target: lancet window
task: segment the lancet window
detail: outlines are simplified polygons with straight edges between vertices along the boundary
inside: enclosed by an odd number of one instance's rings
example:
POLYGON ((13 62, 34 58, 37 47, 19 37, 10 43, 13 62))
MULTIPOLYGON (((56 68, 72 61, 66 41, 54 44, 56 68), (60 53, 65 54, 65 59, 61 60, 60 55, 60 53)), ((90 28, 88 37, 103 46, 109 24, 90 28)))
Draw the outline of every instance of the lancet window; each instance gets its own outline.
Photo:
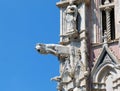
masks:
POLYGON ((101 0, 101 4, 99 8, 100 8, 101 12, 101 21, 102 25, 101 23, 102 27, 102 34, 103 36, 105 31, 107 34, 108 41, 114 40, 115 38, 115 21, 114 17, 115 19, 114 10, 114 0, 101 0))

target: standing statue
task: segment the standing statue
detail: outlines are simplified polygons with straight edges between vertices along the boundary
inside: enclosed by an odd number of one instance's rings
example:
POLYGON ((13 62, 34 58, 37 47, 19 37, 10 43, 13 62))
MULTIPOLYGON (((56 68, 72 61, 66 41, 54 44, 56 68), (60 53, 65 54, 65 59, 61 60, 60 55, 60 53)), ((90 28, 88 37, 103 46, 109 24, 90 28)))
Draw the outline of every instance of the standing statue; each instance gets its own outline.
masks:
POLYGON ((76 22, 77 14, 78 13, 76 5, 74 5, 72 0, 70 0, 69 3, 70 4, 66 9, 66 18, 67 26, 66 24, 67 29, 67 33, 65 34, 69 35, 75 32, 77 32, 76 26, 76 22))
POLYGON ((63 71, 61 75, 62 79, 62 83, 64 84, 63 87, 64 91, 72 91, 70 90, 74 88, 73 82, 72 69, 71 71, 70 59, 68 58, 66 58, 64 67, 63 71))
POLYGON ((73 81, 73 77, 71 73, 71 67, 69 58, 65 58, 65 62, 63 70, 60 76, 57 76, 51 79, 54 80, 58 82, 58 88, 57 86, 58 91, 62 91, 60 90, 64 89, 64 91, 72 91, 70 90, 74 88, 73 81))

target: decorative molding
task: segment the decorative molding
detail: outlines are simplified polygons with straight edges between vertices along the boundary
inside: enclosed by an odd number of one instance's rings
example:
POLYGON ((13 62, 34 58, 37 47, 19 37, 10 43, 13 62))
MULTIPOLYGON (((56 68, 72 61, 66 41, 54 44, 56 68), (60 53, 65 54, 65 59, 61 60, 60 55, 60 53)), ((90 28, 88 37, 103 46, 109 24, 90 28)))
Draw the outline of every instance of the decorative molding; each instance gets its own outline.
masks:
MULTIPOLYGON (((69 1, 68 0, 66 1, 61 1, 56 3, 56 7, 57 5, 60 9, 62 7, 67 7, 69 5, 69 1)), ((74 3, 77 5, 83 2, 84 2, 88 5, 90 2, 90 0, 74 0, 74 3)))
POLYGON ((100 10, 103 10, 107 7, 113 8, 114 7, 114 3, 112 3, 105 5, 101 5, 99 6, 100 10))

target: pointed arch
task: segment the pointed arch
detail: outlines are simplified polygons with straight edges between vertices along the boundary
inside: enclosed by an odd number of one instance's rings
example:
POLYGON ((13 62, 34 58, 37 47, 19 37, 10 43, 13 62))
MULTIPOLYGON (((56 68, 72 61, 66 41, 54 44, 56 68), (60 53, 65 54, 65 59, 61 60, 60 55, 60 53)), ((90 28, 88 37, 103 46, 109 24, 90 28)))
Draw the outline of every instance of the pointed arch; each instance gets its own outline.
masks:
POLYGON ((113 55, 111 51, 108 47, 104 47, 97 61, 97 62, 94 67, 92 71, 91 78, 92 76, 93 83, 93 87, 94 91, 115 91, 117 88, 117 91, 120 91, 120 86, 119 88, 120 84, 118 83, 120 80, 120 65, 118 65, 119 63, 117 58, 113 55))
POLYGON ((106 63, 102 65, 96 70, 94 77, 93 75, 94 79, 95 77, 94 82, 99 82, 104 83, 105 79, 105 77, 109 74, 114 75, 114 76, 118 74, 119 74, 117 70, 116 68, 115 70, 115 66, 113 64, 109 63, 106 63))

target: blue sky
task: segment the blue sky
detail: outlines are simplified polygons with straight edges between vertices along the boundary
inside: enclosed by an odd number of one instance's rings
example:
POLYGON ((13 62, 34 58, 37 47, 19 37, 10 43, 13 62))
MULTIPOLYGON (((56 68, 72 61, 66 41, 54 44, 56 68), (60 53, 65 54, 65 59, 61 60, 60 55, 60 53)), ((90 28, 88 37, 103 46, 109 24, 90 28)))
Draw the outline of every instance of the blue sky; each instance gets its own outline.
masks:
POLYGON ((0 0, 0 91, 57 91, 56 88, 56 83, 51 81, 50 82, 50 78, 55 76, 59 74, 59 63, 56 57, 52 55, 42 55, 38 53, 35 49, 36 42, 37 43, 59 43, 59 14, 59 8, 56 7, 56 2, 60 1, 58 0, 0 0))

